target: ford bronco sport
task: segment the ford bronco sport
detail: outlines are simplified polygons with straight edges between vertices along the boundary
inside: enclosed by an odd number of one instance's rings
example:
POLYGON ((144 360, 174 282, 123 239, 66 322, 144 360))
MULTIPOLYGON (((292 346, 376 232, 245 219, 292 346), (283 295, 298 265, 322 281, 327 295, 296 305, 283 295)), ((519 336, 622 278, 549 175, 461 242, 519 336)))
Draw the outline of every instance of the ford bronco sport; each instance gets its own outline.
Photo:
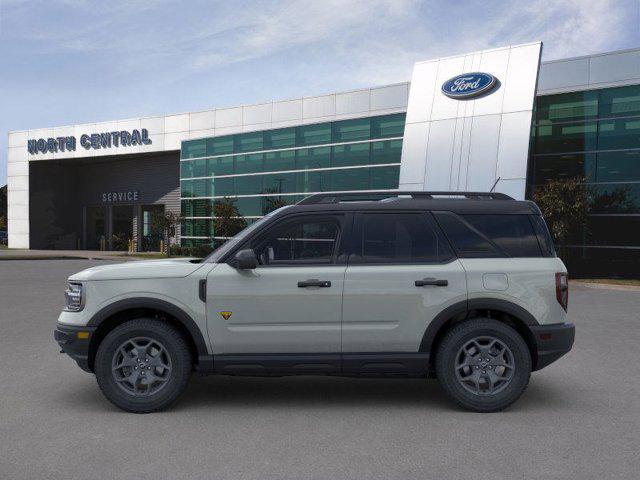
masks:
POLYGON ((269 376, 307 375, 437 377, 447 395, 464 408, 484 412, 502 410, 519 398, 529 382, 530 373, 548 365, 572 349, 575 327, 567 321, 568 281, 565 267, 557 255, 538 207, 530 201, 517 201, 501 193, 448 192, 370 192, 358 194, 316 194, 294 205, 278 209, 243 230, 204 259, 174 259, 130 262, 87 269, 69 277, 65 310, 60 314, 54 335, 60 346, 83 369, 94 374, 103 393, 114 405, 131 412, 152 412, 170 406, 185 389, 192 371, 204 374, 269 376))

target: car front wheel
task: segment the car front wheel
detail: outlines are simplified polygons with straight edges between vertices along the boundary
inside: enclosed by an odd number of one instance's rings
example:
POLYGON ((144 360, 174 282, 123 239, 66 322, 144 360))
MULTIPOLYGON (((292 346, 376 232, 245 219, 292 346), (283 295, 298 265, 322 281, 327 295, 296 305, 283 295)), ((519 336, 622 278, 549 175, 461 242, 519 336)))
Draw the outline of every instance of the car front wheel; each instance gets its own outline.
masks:
POLYGON ((136 413, 147 413, 161 410, 171 405, 185 389, 189 380, 192 366, 189 349, 185 340, 178 330, 165 322, 153 319, 140 318, 129 321, 115 328, 102 341, 98 349, 95 361, 95 372, 98 384, 107 399, 123 410, 136 413))
POLYGON ((436 373, 439 381, 445 391, 456 403, 469 410, 480 412, 493 412, 505 409, 520 397, 528 385, 532 366, 530 352, 522 337, 511 327, 493 319, 484 318, 469 320, 454 326, 445 336, 438 350, 436 360, 436 373))

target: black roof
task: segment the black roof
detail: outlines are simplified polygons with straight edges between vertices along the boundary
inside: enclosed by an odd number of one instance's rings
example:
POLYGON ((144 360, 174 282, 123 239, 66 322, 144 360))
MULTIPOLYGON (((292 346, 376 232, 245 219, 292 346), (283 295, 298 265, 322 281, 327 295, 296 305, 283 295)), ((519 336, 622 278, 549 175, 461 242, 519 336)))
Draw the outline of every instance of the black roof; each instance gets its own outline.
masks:
POLYGON ((287 214, 298 212, 333 211, 406 210, 447 211, 461 214, 541 214, 536 204, 530 201, 519 201, 500 193, 478 192, 376 192, 340 194, 319 194, 308 197, 297 204, 286 209, 287 214))

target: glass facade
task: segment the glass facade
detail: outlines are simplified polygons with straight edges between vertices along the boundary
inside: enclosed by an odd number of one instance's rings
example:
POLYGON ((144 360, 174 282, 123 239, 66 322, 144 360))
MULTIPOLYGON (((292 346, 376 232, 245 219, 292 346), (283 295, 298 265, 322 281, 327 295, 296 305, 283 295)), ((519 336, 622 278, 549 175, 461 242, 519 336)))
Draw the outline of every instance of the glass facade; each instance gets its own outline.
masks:
POLYGON ((640 172, 640 85, 626 86, 537 97, 529 162, 528 195, 551 179, 583 177, 589 193, 590 209, 586 228, 572 239, 568 254, 569 270, 575 275, 604 275, 637 276, 640 272, 640 172))
POLYGON ((180 176, 183 223, 181 230, 182 244, 188 246, 210 243, 215 236, 213 210, 216 201, 225 197, 235 198, 239 212, 249 223, 283 205, 295 203, 311 193, 371 190, 392 190, 398 188, 400 163, 405 120, 405 113, 314 124, 186 141, 182 143, 180 176))

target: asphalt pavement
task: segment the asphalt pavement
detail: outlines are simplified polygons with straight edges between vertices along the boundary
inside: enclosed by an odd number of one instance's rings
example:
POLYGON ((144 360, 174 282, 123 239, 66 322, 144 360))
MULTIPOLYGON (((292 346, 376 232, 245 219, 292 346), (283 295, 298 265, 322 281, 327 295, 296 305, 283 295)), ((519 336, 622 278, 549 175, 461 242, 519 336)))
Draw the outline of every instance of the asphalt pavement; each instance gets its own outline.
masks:
POLYGON ((581 479, 636 479, 640 477, 640 380, 638 356, 640 349, 640 292, 571 287, 569 317, 577 326, 575 349, 555 364, 533 375, 526 393, 510 410, 492 415, 463 412, 447 400, 435 380, 365 379, 302 377, 267 378, 193 377, 187 392, 172 409, 158 414, 138 415, 121 412, 103 398, 92 375, 82 372, 69 358, 61 354, 51 335, 62 303, 66 277, 73 272, 108 261, 68 260, 0 261, 0 479, 249 479, 581 479))

